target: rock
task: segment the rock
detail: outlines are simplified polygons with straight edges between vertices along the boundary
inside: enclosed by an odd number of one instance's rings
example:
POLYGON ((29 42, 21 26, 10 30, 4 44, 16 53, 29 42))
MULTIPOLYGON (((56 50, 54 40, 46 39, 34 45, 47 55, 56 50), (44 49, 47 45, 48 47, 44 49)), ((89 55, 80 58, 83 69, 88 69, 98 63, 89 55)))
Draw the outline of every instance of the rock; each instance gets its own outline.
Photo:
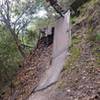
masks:
POLYGON ((69 90, 68 88, 67 92, 71 92, 70 88, 69 90))

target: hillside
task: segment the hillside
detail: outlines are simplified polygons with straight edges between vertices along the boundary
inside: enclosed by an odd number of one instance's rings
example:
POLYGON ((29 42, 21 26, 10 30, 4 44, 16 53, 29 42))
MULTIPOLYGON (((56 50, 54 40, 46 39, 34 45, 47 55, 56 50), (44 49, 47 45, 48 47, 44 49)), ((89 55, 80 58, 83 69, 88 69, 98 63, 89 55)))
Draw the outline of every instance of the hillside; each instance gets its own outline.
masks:
MULTIPOLYGON (((100 0, 90 0, 90 1, 81 6, 78 10, 80 12, 78 16, 74 16, 71 18, 72 26, 72 43, 70 48, 69 49, 69 56, 66 60, 64 68, 61 74, 57 83, 53 85, 50 89, 41 91, 39 92, 38 96, 43 95, 45 98, 42 100, 100 100, 100 0)), ((26 58, 23 62, 21 70, 18 73, 16 77, 17 78, 12 81, 12 85, 5 89, 2 94, 0 98, 0 100, 23 100, 27 98, 27 96, 30 96, 30 100, 36 100, 33 93, 32 92, 33 90, 37 85, 44 71, 49 68, 45 68, 42 66, 47 66, 50 62, 51 55, 52 49, 52 42, 49 46, 44 43, 47 43, 46 37, 45 39, 41 39, 38 43, 38 44, 37 48, 32 51, 26 58), (29 95, 33 94, 32 95, 32 96, 29 95)))
POLYGON ((65 66, 60 79, 59 80, 58 87, 56 90, 55 94, 52 95, 53 99, 51 100, 100 100, 100 18, 100 1, 98 0, 91 0, 91 1, 85 4, 81 7, 80 8, 80 13, 79 17, 75 17, 71 20, 74 22, 72 29, 73 38, 72 39, 72 45, 70 48, 70 54, 69 58, 66 62, 65 66))

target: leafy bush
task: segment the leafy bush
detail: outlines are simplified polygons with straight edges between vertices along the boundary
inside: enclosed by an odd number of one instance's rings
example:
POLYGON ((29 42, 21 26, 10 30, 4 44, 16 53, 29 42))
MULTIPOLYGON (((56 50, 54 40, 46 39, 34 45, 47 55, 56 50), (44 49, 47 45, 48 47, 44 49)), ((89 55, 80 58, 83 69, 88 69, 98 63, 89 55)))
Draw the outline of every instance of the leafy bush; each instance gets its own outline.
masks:
POLYGON ((9 33, 4 27, 0 27, 0 88, 4 86, 10 81, 11 81, 12 78, 15 74, 17 70, 19 65, 17 64, 19 64, 21 59, 22 59, 20 54, 16 47, 15 43, 12 37, 9 33))
POLYGON ((97 33, 96 36, 96 41, 100 41, 100 33, 97 33))

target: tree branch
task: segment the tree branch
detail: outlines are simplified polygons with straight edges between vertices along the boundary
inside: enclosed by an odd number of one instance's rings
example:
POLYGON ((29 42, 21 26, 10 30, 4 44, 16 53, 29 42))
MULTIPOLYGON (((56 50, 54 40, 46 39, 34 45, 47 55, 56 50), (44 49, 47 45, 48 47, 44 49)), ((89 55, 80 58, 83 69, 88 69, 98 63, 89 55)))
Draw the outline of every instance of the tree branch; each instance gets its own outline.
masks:
POLYGON ((23 10, 21 14, 19 16, 14 23, 14 27, 16 27, 17 22, 21 19, 19 18, 23 18, 22 17, 26 12, 29 8, 30 7, 31 9, 31 6, 29 6, 29 1, 26 6, 25 5, 25 9, 24 7, 23 10))
POLYGON ((21 46, 30 48, 34 48, 33 47, 25 44, 21 44, 21 46))
POLYGON ((26 27, 27 27, 27 26, 30 22, 31 21, 26 21, 23 25, 18 27, 17 32, 18 33, 26 27))
POLYGON ((9 2, 10 1, 6 0, 7 10, 7 14, 6 12, 7 19, 9 22, 10 24, 10 16, 9 12, 10 8, 9 6, 9 2))

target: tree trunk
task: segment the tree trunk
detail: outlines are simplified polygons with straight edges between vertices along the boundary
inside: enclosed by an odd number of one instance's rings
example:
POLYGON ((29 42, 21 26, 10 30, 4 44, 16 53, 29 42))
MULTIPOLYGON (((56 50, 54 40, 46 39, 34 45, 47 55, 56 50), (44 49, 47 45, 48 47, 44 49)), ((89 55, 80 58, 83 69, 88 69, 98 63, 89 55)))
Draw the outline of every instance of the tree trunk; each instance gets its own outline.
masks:
POLYGON ((23 57, 25 57, 25 53, 22 47, 21 48, 21 44, 19 40, 17 35, 15 33, 15 31, 14 33, 11 29, 10 31, 15 41, 17 47, 20 53, 23 57))
POLYGON ((15 29, 11 28, 10 22, 6 23, 8 22, 4 23, 6 24, 6 26, 13 37, 14 40, 16 44, 17 48, 22 56, 25 57, 25 53, 22 47, 21 48, 21 44, 18 38, 18 36, 15 31, 15 29))

